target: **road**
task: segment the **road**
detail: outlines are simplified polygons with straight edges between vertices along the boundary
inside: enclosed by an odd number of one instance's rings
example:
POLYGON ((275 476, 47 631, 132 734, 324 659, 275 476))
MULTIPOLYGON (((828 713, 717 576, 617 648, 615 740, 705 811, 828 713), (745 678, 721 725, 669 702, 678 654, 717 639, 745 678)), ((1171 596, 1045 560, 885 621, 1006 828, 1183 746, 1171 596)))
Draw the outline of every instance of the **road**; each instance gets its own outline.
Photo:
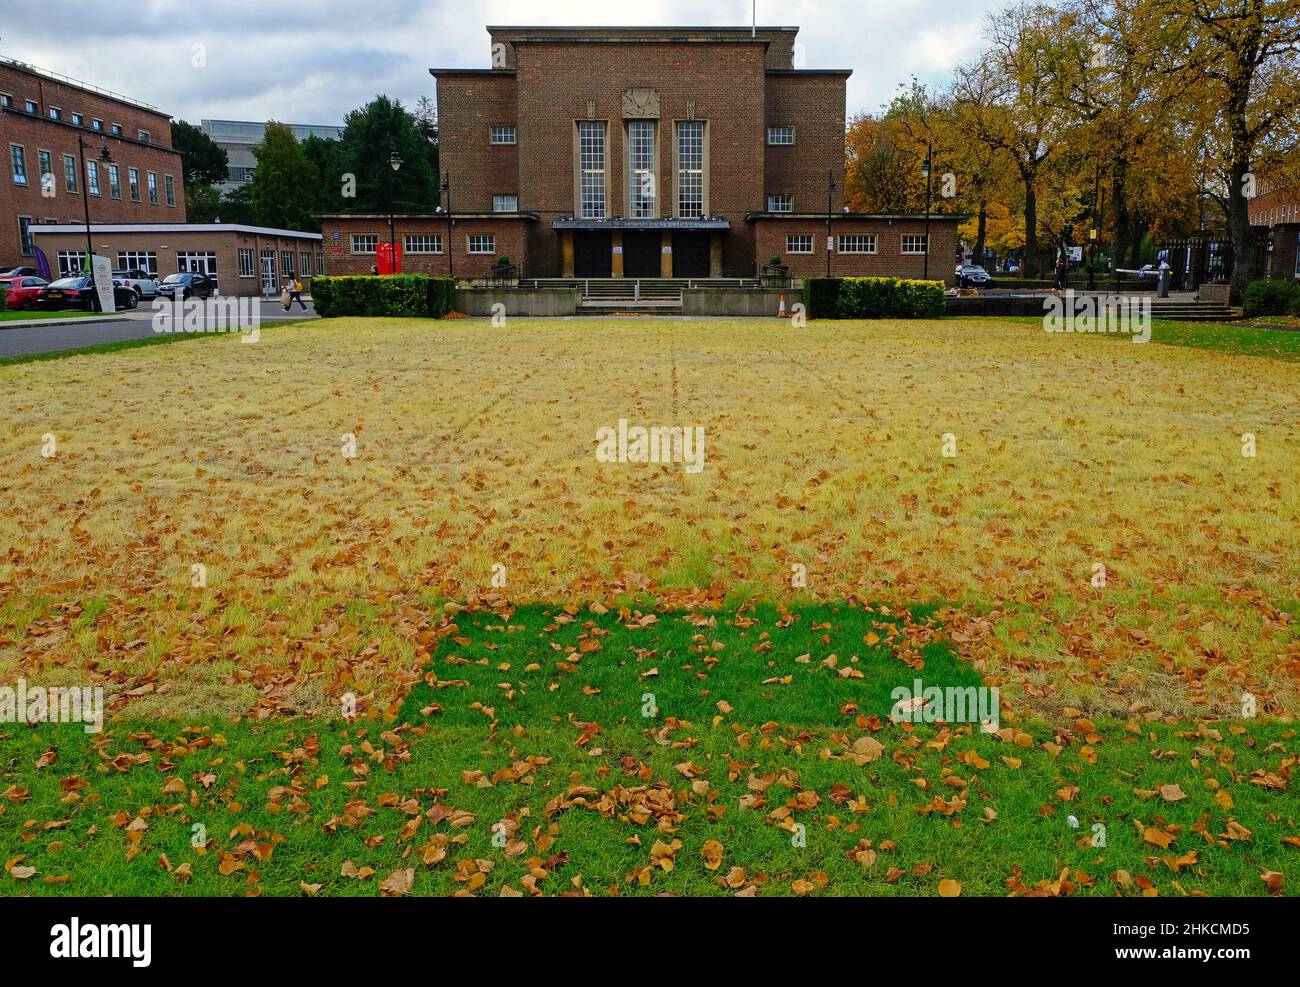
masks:
MULTIPOLYGON (((155 313, 147 300, 136 310, 103 317, 69 317, 42 321, 38 313, 30 320, 0 321, 0 358, 50 352, 155 336, 153 321, 155 313)), ((295 305, 291 312, 285 313, 279 300, 260 301, 260 318, 263 325, 289 319, 318 318, 313 310, 304 313, 295 305)))

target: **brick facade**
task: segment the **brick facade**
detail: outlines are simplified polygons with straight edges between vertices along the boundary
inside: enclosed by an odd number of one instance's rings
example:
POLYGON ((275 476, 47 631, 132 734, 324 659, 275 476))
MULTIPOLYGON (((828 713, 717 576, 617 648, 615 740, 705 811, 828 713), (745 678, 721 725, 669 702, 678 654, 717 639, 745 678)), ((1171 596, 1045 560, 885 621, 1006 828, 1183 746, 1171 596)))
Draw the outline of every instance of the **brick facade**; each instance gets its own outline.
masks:
MULTIPOLYGON (((453 218, 451 272, 457 278, 481 277, 502 256, 516 264, 527 256, 528 227, 535 225, 535 218, 520 216, 474 216, 457 212, 453 218), (470 236, 492 236, 492 251, 470 254, 470 236)), ((388 215, 327 215, 321 219, 327 273, 334 275, 369 275, 377 265, 377 255, 365 241, 361 252, 354 249, 354 236, 374 237, 376 243, 385 243, 389 240, 388 215)), ((437 215, 394 216, 394 232, 398 243, 403 245, 401 272, 444 276, 449 273, 446 217, 437 215), (437 238, 436 244, 424 242, 423 247, 437 246, 436 252, 411 252, 409 237, 437 238)))
MULTIPOLYGON (((924 237, 926 226, 924 216, 870 216, 838 213, 832 216, 831 228, 834 245, 830 266, 831 276, 888 276, 920 278, 925 274, 926 260, 924 253, 903 253, 905 235, 924 237), (845 236, 874 236, 874 253, 848 252, 841 249, 841 238, 845 236)), ((826 220, 824 216, 791 219, 766 217, 756 219, 758 257, 765 263, 772 257, 779 257, 795 276, 824 276, 826 272, 826 220), (812 253, 792 253, 788 250, 787 235, 811 236, 812 253)), ((930 217, 928 278, 954 284, 958 243, 957 220, 950 215, 930 217)))
MULTIPOLYGON (((829 180, 831 207, 839 220, 879 229, 880 251, 874 256, 847 255, 833 267, 840 273, 920 274, 921 260, 889 251, 893 229, 887 219, 843 215, 847 69, 803 69, 794 28, 682 28, 490 27, 490 69, 430 69, 436 80, 442 164, 451 181, 453 214, 475 213, 474 222, 489 222, 495 196, 517 195, 517 212, 498 220, 498 252, 526 262, 533 277, 679 275, 749 277, 771 256, 784 253, 786 233, 808 229, 807 215, 825 212, 829 180), (697 121, 703 127, 703 217, 683 216, 679 201, 677 125, 697 121), (583 217, 579 197, 579 126, 588 121, 604 124, 604 209, 583 217), (629 164, 629 124, 636 119, 653 123, 653 207, 647 216, 634 217, 632 191, 639 183, 629 164), (769 195, 790 196, 789 215, 768 215, 769 195), (793 128, 793 144, 769 144, 768 127, 793 128), (514 144, 492 143, 492 127, 514 127, 514 144)), ((932 223, 931 277, 952 279, 957 223, 951 216, 932 223)), ((332 248, 326 229, 329 270, 354 271, 371 266, 332 248)), ((797 269, 817 266, 802 255, 791 264, 797 269)), ((824 265, 824 225, 817 254, 824 265)), ((593 169, 591 181, 598 189, 601 179, 593 169)))
POLYGON ((32 226, 50 223, 84 223, 83 197, 90 183, 79 158, 78 135, 85 139, 84 159, 97 162, 99 194, 89 194, 91 223, 185 223, 185 200, 180 155, 170 147, 170 119, 167 114, 5 61, 0 61, 0 92, 9 103, 0 107, 0 147, 6 155, 0 180, 0 265, 35 264, 34 256, 24 251, 19 217, 30 219, 32 226), (119 195, 113 196, 108 167, 97 159, 106 146, 118 171, 119 195), (53 181, 43 188, 40 152, 48 152, 53 181), (75 161, 76 189, 70 191, 65 174, 65 154, 75 161), (20 148, 27 181, 17 181, 13 147, 20 148), (155 175, 156 202, 151 202, 149 175, 155 175), (131 169, 137 171, 136 194, 132 192, 131 169), (167 201, 168 178, 172 186, 172 205, 167 201))
MULTIPOLYGON (((162 278, 181 269, 181 257, 195 253, 213 253, 218 286, 222 295, 233 296, 275 295, 290 271, 285 266, 286 252, 294 274, 299 276, 309 291, 310 279, 323 263, 320 234, 229 224, 102 226, 92 223, 91 238, 96 254, 108 257, 117 268, 119 252, 152 252, 156 254, 158 276, 162 278), (251 251, 252 275, 243 274, 240 265, 240 250, 251 251), (262 277, 263 251, 271 251, 269 280, 262 277)), ((47 256, 52 269, 56 268, 58 251, 85 252, 85 225, 70 225, 36 229, 35 234, 37 244, 47 256)))

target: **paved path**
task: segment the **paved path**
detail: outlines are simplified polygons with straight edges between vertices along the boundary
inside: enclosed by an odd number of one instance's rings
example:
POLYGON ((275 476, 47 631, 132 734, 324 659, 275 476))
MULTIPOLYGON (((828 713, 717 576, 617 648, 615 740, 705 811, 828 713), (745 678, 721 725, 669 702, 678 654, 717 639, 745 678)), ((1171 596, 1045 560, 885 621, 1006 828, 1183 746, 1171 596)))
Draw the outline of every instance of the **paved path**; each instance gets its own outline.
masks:
MULTIPOLYGON (((48 318, 34 317, 30 320, 0 321, 0 357, 5 357, 50 352, 155 336, 153 321, 155 313, 147 300, 136 310, 111 316, 48 318)), ((277 300, 262 300, 260 316, 263 325, 289 319, 318 318, 313 310, 304 313, 296 306, 287 314, 277 300)))

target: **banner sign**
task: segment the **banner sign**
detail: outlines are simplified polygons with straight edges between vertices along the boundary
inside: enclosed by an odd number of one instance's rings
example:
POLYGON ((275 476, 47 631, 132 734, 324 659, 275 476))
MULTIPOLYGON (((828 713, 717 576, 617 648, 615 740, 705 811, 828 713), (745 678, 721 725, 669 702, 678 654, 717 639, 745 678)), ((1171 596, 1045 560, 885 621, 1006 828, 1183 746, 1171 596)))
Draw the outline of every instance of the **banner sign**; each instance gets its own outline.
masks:
POLYGON ((116 309, 114 295, 111 263, 109 259, 95 254, 92 259, 93 270, 92 274, 95 288, 101 312, 113 313, 116 309))

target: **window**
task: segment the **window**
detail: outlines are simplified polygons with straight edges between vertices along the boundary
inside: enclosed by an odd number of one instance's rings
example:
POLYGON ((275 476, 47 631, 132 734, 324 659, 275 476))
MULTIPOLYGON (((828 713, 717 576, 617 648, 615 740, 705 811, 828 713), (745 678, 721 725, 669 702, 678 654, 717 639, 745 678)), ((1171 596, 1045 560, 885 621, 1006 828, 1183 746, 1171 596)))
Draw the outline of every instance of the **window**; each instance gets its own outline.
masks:
POLYGON ((93 160, 86 162, 88 182, 88 190, 90 194, 96 196, 100 195, 99 176, 98 163, 93 160))
POLYGON ((517 194, 499 194, 493 196, 493 212, 518 212, 518 198, 517 194))
POLYGON ((251 167, 228 167, 228 180, 234 182, 244 182, 251 181, 254 173, 255 169, 251 167))
POLYGON ((75 126, 82 126, 83 122, 83 118, 81 114, 77 113, 73 113, 71 116, 71 123, 75 126))
POLYGON ((83 271, 84 267, 84 251, 60 250, 57 254, 57 268, 60 276, 65 276, 83 271))
POLYGON ((24 108, 27 113, 34 114, 37 112, 37 104, 31 100, 25 100, 24 104, 24 108))
POLYGON ((176 206, 174 179, 170 174, 165 177, 165 184, 166 204, 170 207, 176 206))
POLYGON ((152 172, 146 172, 146 180, 149 202, 154 205, 158 204, 157 183, 156 173, 152 172))
POLYGON ((25 160, 25 148, 21 145, 15 144, 11 144, 11 161, 12 165, 13 183, 21 185, 27 185, 27 176, 25 160))
POLYGON ((316 255, 316 274, 320 276, 325 276, 325 268, 324 253, 319 251, 316 255))
POLYGON ((513 145, 517 143, 517 136, 516 127, 512 126, 492 126, 490 129, 490 143, 494 145, 513 145))
POLYGON ((678 217, 683 218, 702 218, 704 214, 704 184, 703 180, 704 158, 704 124, 696 120, 677 123, 677 157, 678 217))
POLYGON ((18 218, 21 246, 21 252, 25 255, 30 255, 34 254, 34 247, 30 232, 30 228, 32 221, 30 217, 20 216, 18 218))
POLYGON ((113 123, 111 126, 111 133, 115 136, 122 136, 123 130, 121 124, 117 123, 113 123))
POLYGON ((153 275, 157 275, 158 271, 157 258, 157 253, 153 251, 119 251, 117 255, 117 266, 119 270, 143 270, 153 275))
POLYGON ((121 199, 121 194, 120 177, 119 166, 115 164, 109 164, 108 167, 109 178, 110 196, 115 199, 121 199))
POLYGON ((151 135, 149 131, 139 130, 138 133, 138 140, 144 143, 151 143, 151 135))
POLYGON ((494 235, 484 234, 471 234, 467 236, 469 254, 495 254, 495 239, 494 235))
POLYGON ((767 131, 769 145, 793 145, 795 142, 795 132, 793 127, 789 126, 768 126, 767 131))
POLYGON ((873 254, 877 253, 876 238, 875 234, 846 234, 838 236, 838 251, 842 254, 873 254))
POLYGON ((11 109, 13 100, 11 94, 0 94, 0 106, 11 109))
POLYGON ((217 275, 216 252, 201 252, 193 251, 187 252, 177 251, 177 271, 183 273, 187 272, 217 275))
POLYGON ((813 254, 813 235, 806 233, 804 234, 787 234, 786 254, 813 254))
POLYGON ((41 182, 42 193, 51 197, 54 193, 54 177, 52 171, 52 159, 50 151, 38 150, 38 166, 41 182))
POLYGON ((96 131, 103 131, 103 120, 96 118, 92 118, 92 129, 96 131))
POLYGON ((276 286, 275 253, 272 249, 261 249, 260 256, 263 285, 266 290, 274 290, 276 286))
POLYGON ((655 123, 648 120, 633 120, 628 123, 629 183, 629 215, 633 218, 654 218, 656 211, 655 152, 655 123))
POLYGON ((140 194, 139 173, 137 168, 133 167, 128 169, 128 180, 131 200, 135 202, 140 202, 140 194))
POLYGON ((300 265, 298 272, 303 275, 310 275, 311 269, 311 253, 307 251, 300 251, 300 265))
POLYGON ((252 249, 246 248, 239 248, 238 255, 239 276, 242 278, 252 278, 255 276, 254 253, 252 249))
POLYGON ((787 213, 792 212, 792 194, 774 194, 767 197, 767 208, 768 212, 777 213, 787 213))
POLYGON ((441 235, 433 234, 421 234, 417 235, 406 235, 404 249, 406 254, 441 254, 443 249, 441 235))
POLYGON ((923 254, 927 253, 927 238, 925 234, 904 234, 902 237, 902 246, 901 253, 905 255, 910 254, 923 254))
POLYGON ((65 188, 67 192, 74 194, 78 192, 78 180, 77 161, 75 156, 68 154, 63 155, 65 182, 65 188))
POLYGON ((294 259, 294 251, 281 251, 281 266, 283 274, 287 277, 293 277, 295 274, 294 259))
POLYGON ((61 109, 57 107, 49 107, 48 112, 49 118, 56 121, 61 119, 61 109))
POLYGON ((580 121, 578 125, 579 151, 579 217, 601 219, 606 216, 606 124, 602 121, 580 121))
POLYGON ((353 234, 351 237, 351 252, 354 254, 372 254, 376 253, 378 238, 376 234, 353 234))

